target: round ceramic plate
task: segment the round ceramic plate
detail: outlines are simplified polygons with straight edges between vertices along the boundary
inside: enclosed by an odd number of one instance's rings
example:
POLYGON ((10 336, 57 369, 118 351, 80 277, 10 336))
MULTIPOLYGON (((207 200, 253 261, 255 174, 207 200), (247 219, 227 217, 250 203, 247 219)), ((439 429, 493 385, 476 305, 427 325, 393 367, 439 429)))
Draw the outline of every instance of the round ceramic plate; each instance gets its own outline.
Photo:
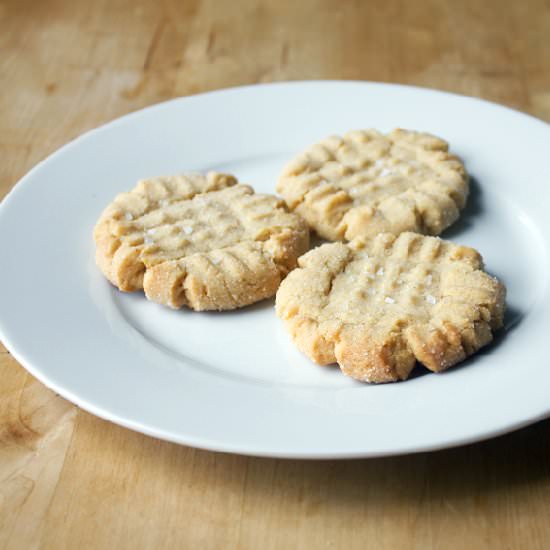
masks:
POLYGON ((550 332, 549 268, 550 218, 550 126, 528 116, 480 100, 412 87, 356 82, 304 82, 235 88, 167 102, 132 114, 82 136, 35 167, 4 200, 0 209, 0 337, 16 359, 47 386, 94 414, 143 433, 195 447, 255 455, 308 458, 377 456, 436 449, 495 436, 550 415, 550 373, 547 343, 550 332), (103 208, 120 192, 132 188, 140 177, 212 170, 230 171, 262 192, 273 192, 280 169, 299 150, 323 137, 351 129, 374 127, 386 131, 398 126, 427 131, 446 138, 472 174, 472 193, 462 218, 443 236, 481 250, 489 271, 508 286, 507 324, 492 344, 456 368, 434 375, 418 367, 412 379, 397 384, 365 385, 344 377, 337 367, 317 367, 296 350, 275 315, 272 299, 236 312, 197 313, 186 310, 174 311, 147 301, 141 293, 122 294, 110 285, 95 266, 92 228, 103 208))

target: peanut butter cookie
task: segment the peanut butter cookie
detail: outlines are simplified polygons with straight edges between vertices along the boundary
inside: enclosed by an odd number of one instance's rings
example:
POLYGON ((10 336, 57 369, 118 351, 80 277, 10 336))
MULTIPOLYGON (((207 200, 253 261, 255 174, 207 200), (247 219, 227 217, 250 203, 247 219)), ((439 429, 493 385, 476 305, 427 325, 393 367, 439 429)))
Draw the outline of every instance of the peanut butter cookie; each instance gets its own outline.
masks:
POLYGON ((440 138, 424 133, 397 129, 385 135, 375 130, 349 132, 342 137, 331 137, 311 147, 301 154, 285 168, 277 184, 277 190, 284 198, 290 209, 300 214, 321 237, 331 240, 350 240, 358 236, 372 237, 382 232, 398 233, 410 231, 436 236, 458 219, 460 210, 464 207, 468 193, 468 178, 461 160, 448 153, 448 144, 440 138))
POLYGON ((278 290, 276 300, 277 315, 283 320, 297 347, 315 362, 322 365, 337 362, 344 373, 358 380, 368 382, 387 382, 407 379, 417 360, 433 371, 441 371, 461 361, 492 340, 492 332, 502 326, 505 303, 505 288, 500 282, 483 271, 481 256, 475 250, 432 237, 406 232, 397 237, 391 234, 381 234, 369 241, 357 239, 348 244, 336 243, 326 244, 310 251, 298 260, 299 268, 290 273, 278 290))
POLYGON ((148 299, 175 308, 186 306, 196 310, 224 310, 238 308, 274 295, 281 281, 296 264, 297 257, 308 249, 309 229, 298 215, 288 212, 283 202, 272 195, 256 194, 250 186, 239 184, 233 176, 211 172, 205 176, 198 174, 156 178, 140 181, 132 191, 118 195, 103 213, 94 230, 97 264, 108 279, 122 291, 144 290, 148 299))

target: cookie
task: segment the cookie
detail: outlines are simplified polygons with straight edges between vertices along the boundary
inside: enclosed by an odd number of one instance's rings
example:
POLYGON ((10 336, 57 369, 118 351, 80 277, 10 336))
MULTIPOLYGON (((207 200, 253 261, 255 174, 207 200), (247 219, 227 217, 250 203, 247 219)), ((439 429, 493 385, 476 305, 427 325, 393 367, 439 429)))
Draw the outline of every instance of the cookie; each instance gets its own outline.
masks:
POLYGON ((308 252, 298 260, 299 268, 290 273, 278 290, 276 298, 276 313, 284 322, 298 348, 315 362, 322 365, 337 362, 344 373, 358 380, 368 382, 387 382, 407 379, 417 360, 432 371, 439 372, 461 361, 492 340, 492 332, 502 326, 505 306, 505 288, 500 282, 483 271, 482 258, 475 250, 433 237, 406 232, 397 237, 391 234, 381 234, 369 241, 358 239, 346 244, 338 242, 323 245, 308 252))
POLYGON ((399 233, 409 231, 436 236, 458 219, 460 210, 464 207, 468 193, 468 178, 461 160, 448 153, 448 144, 440 138, 424 133, 397 129, 385 135, 375 130, 349 132, 342 137, 331 137, 309 148, 286 166, 277 184, 277 191, 282 195, 290 209, 299 213, 319 236, 331 240, 351 240, 357 237, 372 237, 382 232, 399 233))
POLYGON ((308 249, 309 231, 305 223, 298 215, 288 212, 282 200, 270 195, 256 194, 250 186, 239 184, 233 176, 211 172, 205 176, 198 174, 154 178, 141 181, 131 192, 119 194, 103 213, 94 230, 97 264, 108 279, 122 291, 144 290, 148 299, 175 308, 186 306, 196 310, 224 310, 238 308, 274 295, 281 281, 296 264, 296 259, 308 249))

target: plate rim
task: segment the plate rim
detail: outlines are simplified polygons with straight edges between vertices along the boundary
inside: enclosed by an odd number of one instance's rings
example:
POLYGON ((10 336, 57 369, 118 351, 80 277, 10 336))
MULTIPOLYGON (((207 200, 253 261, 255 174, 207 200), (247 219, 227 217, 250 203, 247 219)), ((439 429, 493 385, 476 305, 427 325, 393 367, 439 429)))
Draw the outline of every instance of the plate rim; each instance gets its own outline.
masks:
POLYGON ((447 91, 429 87, 381 81, 329 79, 316 79, 312 80, 294 80, 265 83, 247 84, 232 86, 171 98, 127 113, 84 131, 47 155, 39 161, 13 185, 0 202, 0 209, 13 194, 20 189, 22 184, 26 185, 26 179, 53 156, 64 152, 72 147, 75 143, 87 138, 107 127, 115 126, 143 113, 163 108, 173 103, 191 99, 222 94, 229 92, 235 92, 263 88, 310 85, 339 85, 383 87, 389 87, 401 89, 408 89, 431 93, 437 95, 454 97, 459 99, 481 103, 489 107, 501 109, 525 117, 530 120, 545 127, 550 127, 550 123, 543 120, 529 113, 479 97, 447 91))

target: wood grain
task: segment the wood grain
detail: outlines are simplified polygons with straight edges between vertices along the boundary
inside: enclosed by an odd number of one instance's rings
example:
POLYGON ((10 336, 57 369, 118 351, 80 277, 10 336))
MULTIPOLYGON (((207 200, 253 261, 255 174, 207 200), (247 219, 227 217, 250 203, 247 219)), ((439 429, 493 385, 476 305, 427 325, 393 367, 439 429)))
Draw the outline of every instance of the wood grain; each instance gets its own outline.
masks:
MULTIPOLYGON (((260 459, 211 453, 160 442, 99 420, 61 399, 26 373, 4 348, 0 346, 0 548, 226 548, 230 549, 283 548, 499 548, 547 548, 550 537, 550 422, 544 422, 496 440, 447 451, 386 459, 312 462, 260 459)), ((165 99, 228 86, 278 80, 329 78, 379 80, 433 87, 497 101, 550 121, 550 3, 546 0, 518 2, 493 0, 454 2, 450 0, 322 1, 233 2, 158 0, 98 0, 94 2, 62 0, 2 0, 0 10, 0 198, 35 164, 70 139, 112 118, 165 99)))

